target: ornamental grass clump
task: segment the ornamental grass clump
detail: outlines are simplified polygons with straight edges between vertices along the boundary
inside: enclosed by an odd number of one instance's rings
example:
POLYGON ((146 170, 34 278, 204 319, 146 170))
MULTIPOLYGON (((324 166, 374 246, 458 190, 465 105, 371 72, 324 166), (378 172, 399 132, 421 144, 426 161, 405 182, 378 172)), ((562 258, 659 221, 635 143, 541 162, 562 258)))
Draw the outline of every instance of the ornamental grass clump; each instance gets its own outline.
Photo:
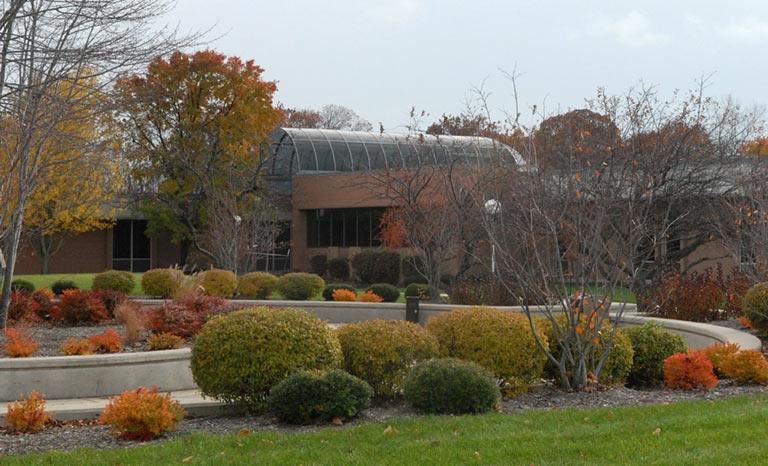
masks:
POLYGON ((170 394, 160 394, 157 387, 149 388, 140 387, 134 390, 129 390, 116 397, 111 398, 99 418, 101 424, 110 425, 115 433, 121 438, 129 440, 146 441, 176 429, 177 424, 184 418, 184 410, 178 402, 171 399, 170 394))
MULTIPOLYGON (((464 310, 456 310, 430 318, 426 326, 427 330, 436 337, 440 345, 440 356, 473 361, 491 371, 501 382, 505 391, 509 394, 516 394, 526 391, 530 385, 541 378, 547 358, 537 346, 526 317, 519 314, 478 307, 464 310)), ((541 326, 537 326, 540 340, 546 344, 547 338, 541 326)))
POLYGON ((356 416, 359 412, 368 406, 373 395, 373 390, 367 383, 343 371, 337 369, 329 371, 300 371, 293 373, 270 389, 269 402, 269 408, 281 421, 296 424, 304 424, 323 421, 338 421, 356 416))
POLYGON ((46 411, 46 402, 41 394, 33 390, 27 398, 21 397, 18 401, 11 403, 7 406, 7 411, 5 417, 5 425, 12 433, 34 433, 39 432, 50 419, 50 415, 46 411))
POLYGON ((471 414, 487 412, 495 408, 500 401, 501 397, 497 381, 493 374, 478 364, 453 358, 431 359, 417 364, 406 377, 404 387, 404 396, 407 403, 421 412, 432 414, 471 414))
POLYGON ((260 411, 272 386, 293 372, 304 369, 330 369, 338 367, 341 362, 341 352, 338 340, 326 323, 304 311, 289 309, 272 309, 263 307, 239 310, 214 317, 206 323, 196 337, 192 348, 191 367, 195 381, 205 395, 217 398, 229 403, 239 404, 252 411, 260 411))
POLYGON ((698 389, 708 389, 714 387, 717 383, 717 378, 714 374, 712 364, 705 354, 701 351, 689 351, 685 353, 677 353, 670 356, 663 361, 663 370, 664 384, 666 388, 671 389, 693 390, 698 389))
POLYGON ((419 325, 414 323, 396 320, 373 320, 345 325, 337 330, 344 359, 344 369, 370 384, 376 396, 382 398, 393 398, 402 395, 404 379, 411 367, 418 362, 439 356, 439 348, 437 340, 419 325))

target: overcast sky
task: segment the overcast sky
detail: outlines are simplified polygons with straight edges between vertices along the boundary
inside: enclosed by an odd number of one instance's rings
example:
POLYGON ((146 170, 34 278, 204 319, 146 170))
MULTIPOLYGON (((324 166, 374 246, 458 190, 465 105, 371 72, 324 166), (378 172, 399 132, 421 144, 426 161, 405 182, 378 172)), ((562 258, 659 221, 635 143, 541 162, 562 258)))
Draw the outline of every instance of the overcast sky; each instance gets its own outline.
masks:
POLYGON ((518 83, 523 105, 545 104, 549 113, 578 107, 602 85, 611 93, 620 93, 640 80, 657 85, 665 92, 693 87, 697 78, 711 74, 709 94, 716 97, 733 96, 740 104, 764 106, 768 101, 768 58, 768 2, 743 0, 727 2, 704 0, 624 1, 506 0, 334 0, 180 0, 167 21, 184 29, 212 29, 211 36, 222 36, 209 46, 223 53, 253 59, 265 69, 267 78, 278 81, 277 100, 291 107, 318 108, 330 102, 350 107, 377 126, 379 122, 392 131, 407 123, 411 106, 428 111, 433 120, 443 113, 460 112, 469 89, 485 81, 496 108, 511 108, 511 88, 497 69, 517 69, 522 75, 518 83))

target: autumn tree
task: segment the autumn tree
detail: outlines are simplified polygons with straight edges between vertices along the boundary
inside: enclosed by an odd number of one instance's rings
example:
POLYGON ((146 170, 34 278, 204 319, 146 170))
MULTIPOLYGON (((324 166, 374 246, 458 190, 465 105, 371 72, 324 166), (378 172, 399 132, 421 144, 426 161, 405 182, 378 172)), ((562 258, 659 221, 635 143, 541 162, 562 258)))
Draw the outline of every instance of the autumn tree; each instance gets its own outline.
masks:
POLYGON ((289 108, 281 106, 277 107, 283 112, 283 118, 280 125, 288 127, 345 130, 354 131, 369 131, 373 129, 371 123, 361 117, 353 110, 347 107, 335 104, 324 105, 320 110, 289 108))
POLYGON ((105 0, 97 2, 82 0, 56 0, 22 1, 12 0, 4 3, 5 9, 0 19, 0 148, 2 177, 0 183, 0 239, 7 266, 4 271, 2 297, 0 301, 0 325, 5 325, 6 313, 10 300, 11 284, 28 201, 50 164, 61 163, 61 153, 68 153, 79 144, 87 148, 91 142, 75 140, 68 128, 85 119, 96 118, 108 111, 108 106, 82 106, 85 99, 94 93, 106 93, 120 74, 148 61, 150 57, 192 42, 186 38, 177 38, 174 31, 156 27, 155 20, 169 10, 170 3, 163 0, 105 0), (96 84, 86 92, 79 92, 81 82, 92 81, 96 84), (76 83, 66 90, 64 83, 76 83))
POLYGON ((277 85, 262 78, 263 70, 252 61, 244 61, 208 50, 187 54, 177 51, 168 57, 154 59, 145 73, 120 80, 117 87, 124 110, 118 114, 125 141, 125 154, 131 165, 136 199, 148 220, 148 233, 166 232, 187 251, 192 247, 221 267, 236 269, 230 254, 223 254, 219 242, 226 239, 214 239, 211 234, 233 222, 235 216, 240 217, 243 228, 270 228, 268 222, 251 223, 255 217, 262 218, 261 211, 273 208, 266 199, 260 174, 264 162, 262 146, 267 140, 268 134, 280 122, 281 114, 271 103, 277 85), (231 218, 222 218, 215 209, 226 206, 231 218))

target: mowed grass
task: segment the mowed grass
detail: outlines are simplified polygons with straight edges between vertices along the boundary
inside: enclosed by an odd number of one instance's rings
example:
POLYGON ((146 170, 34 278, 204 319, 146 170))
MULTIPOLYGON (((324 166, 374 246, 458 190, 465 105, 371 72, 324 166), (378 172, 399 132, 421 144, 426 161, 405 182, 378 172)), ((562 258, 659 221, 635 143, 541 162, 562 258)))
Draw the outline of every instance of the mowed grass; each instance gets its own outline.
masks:
POLYGON ((690 465, 711 464, 765 464, 768 452, 765 434, 768 424, 768 395, 752 395, 717 401, 700 401, 637 407, 591 409, 533 410, 511 415, 498 414, 451 417, 421 417, 373 422, 350 428, 327 427, 313 433, 288 433, 258 432, 242 435, 215 435, 197 433, 169 441, 127 449, 107 450, 82 449, 67 453, 58 452, 0 459, 0 463, 10 465, 63 464, 113 465, 176 464, 216 464, 393 465, 410 464, 429 465, 467 464, 542 465, 585 464, 593 465, 648 464, 690 465))
MULTIPOLYGON (((15 275, 13 279, 21 279, 26 280, 34 284, 36 288, 50 288, 53 283, 59 280, 68 280, 72 281, 77 285, 79 289, 90 290, 95 273, 79 273, 77 274, 45 274, 15 275)), ((134 295, 142 295, 141 284, 142 273, 134 273, 135 280, 136 284, 131 294, 134 295)))

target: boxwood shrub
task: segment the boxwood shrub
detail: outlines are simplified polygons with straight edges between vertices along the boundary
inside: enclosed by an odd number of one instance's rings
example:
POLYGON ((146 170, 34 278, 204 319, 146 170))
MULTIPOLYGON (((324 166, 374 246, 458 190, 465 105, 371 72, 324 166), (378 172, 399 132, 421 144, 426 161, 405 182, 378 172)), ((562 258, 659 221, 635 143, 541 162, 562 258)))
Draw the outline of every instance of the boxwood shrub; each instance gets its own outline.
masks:
POLYGON ((411 366, 417 362, 436 357, 439 351, 437 340, 417 324, 405 321, 387 320, 372 320, 342 326, 337 332, 343 353, 345 370, 369 383, 378 397, 389 398, 401 396, 404 380, 411 366))
POLYGON ((195 339, 192 350, 191 367, 194 379, 203 394, 232 403, 240 404, 252 410, 259 410, 263 407, 270 390, 274 385, 295 371, 303 369, 330 369, 338 367, 342 359, 338 340, 326 323, 303 311, 288 309, 273 309, 259 307, 240 310, 213 317, 203 326, 195 339))
POLYGON ((35 287, 33 283, 29 281, 22 279, 14 279, 11 284, 11 290, 17 292, 31 294, 35 291, 35 287))
POLYGON ((397 285, 399 281, 400 273, 400 257, 398 253, 393 251, 375 250, 363 251, 352 258, 352 265, 355 273, 359 281, 364 284, 369 284, 382 282, 397 285))
POLYGON ((94 276, 91 289, 94 290, 108 290, 117 291, 126 294, 130 294, 133 290, 136 284, 134 276, 132 273, 126 271, 108 270, 103 272, 99 273, 94 276))
POLYGON ((654 322, 648 322, 640 326, 629 328, 627 332, 632 343, 633 351, 633 364, 628 379, 629 385, 645 387, 657 386, 663 384, 663 368, 664 360, 676 353, 683 353, 687 352, 687 346, 682 337, 665 330, 658 324, 654 322))
POLYGON ((475 363, 452 358, 434 359, 417 364, 405 379, 404 394, 406 402, 417 410, 432 414, 455 414, 482 413, 494 409, 500 400, 500 391, 496 380, 492 373, 475 363))
POLYGON ((71 289, 77 290, 79 288, 74 281, 61 279, 56 281, 51 284, 51 289, 55 295, 61 295, 64 290, 71 289))
POLYGON ((277 284, 277 290, 285 299, 292 300, 307 300, 321 293, 325 285, 324 281, 319 275, 304 273, 288 273, 279 278, 277 284))
POLYGON ((329 421, 335 418, 350 418, 355 416, 363 409, 369 406, 373 391, 367 383, 341 370, 332 370, 328 371, 300 371, 293 373, 270 389, 269 404, 270 411, 283 421, 294 424, 304 424, 321 421, 329 421))
POLYGON ((184 273, 178 269, 170 268, 157 268, 148 270, 142 274, 141 282, 141 286, 144 294, 156 298, 169 298, 173 296, 178 289, 181 277, 184 273))
POLYGON ((430 296, 429 295, 429 288, 427 284, 419 283, 410 283, 405 289, 405 297, 413 296, 417 296, 421 300, 428 300, 430 296))
POLYGON ((202 273, 201 285, 206 295, 227 298, 232 297, 237 288, 238 283, 236 275, 232 271, 220 269, 210 269, 202 273))
POLYGON ((768 332, 768 282, 763 282, 752 286, 745 294, 743 298, 743 310, 747 318, 748 318, 754 329, 764 333, 768 332))
POLYGON ((237 289, 239 297, 250 299, 265 299, 275 290, 278 279, 276 276, 266 272, 250 272, 238 277, 238 285, 237 289))
MULTIPOLYGON (((430 318, 426 326, 427 330, 439 340, 441 356, 458 358, 475 362, 489 370, 502 382, 507 393, 514 394, 526 391, 531 383, 540 380, 547 357, 538 348, 526 318, 520 314, 500 311, 488 308, 479 307, 463 310, 457 310, 430 318)), ((542 340, 546 343, 547 339, 543 329, 537 329, 542 340)))
POLYGON ((333 296, 333 292, 339 289, 350 290, 348 291, 356 292, 356 289, 352 285, 346 284, 335 283, 333 284, 329 284, 325 286, 322 292, 323 299, 326 301, 334 301, 333 296))
POLYGON ((399 299, 400 295, 400 290, 395 286, 385 283, 376 283, 367 288, 367 291, 370 291, 383 298, 384 302, 395 302, 399 299))

